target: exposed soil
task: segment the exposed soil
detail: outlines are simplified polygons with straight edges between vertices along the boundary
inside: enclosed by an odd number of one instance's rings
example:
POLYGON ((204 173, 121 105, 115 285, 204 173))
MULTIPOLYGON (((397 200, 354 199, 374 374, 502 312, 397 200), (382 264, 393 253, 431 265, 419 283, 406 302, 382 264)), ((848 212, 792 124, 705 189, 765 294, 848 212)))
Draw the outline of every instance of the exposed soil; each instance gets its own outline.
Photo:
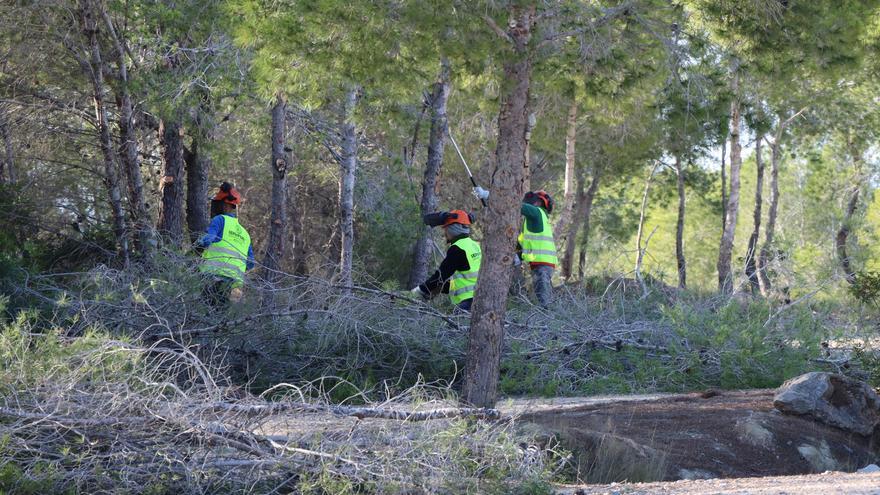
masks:
POLYGON ((522 414, 522 420, 536 424, 579 456, 578 476, 591 482, 674 480, 685 478, 736 478, 818 473, 831 470, 853 471, 878 460, 870 438, 846 432, 803 418, 781 414, 772 407, 773 389, 731 392, 710 391, 699 394, 656 396, 639 399, 586 401, 568 400, 561 404, 519 405, 510 408, 522 414))
POLYGON ((684 481, 653 483, 618 484, 562 487, 556 492, 560 495, 721 495, 843 495, 880 495, 880 473, 868 474, 829 472, 824 474, 762 478, 726 479, 684 481))

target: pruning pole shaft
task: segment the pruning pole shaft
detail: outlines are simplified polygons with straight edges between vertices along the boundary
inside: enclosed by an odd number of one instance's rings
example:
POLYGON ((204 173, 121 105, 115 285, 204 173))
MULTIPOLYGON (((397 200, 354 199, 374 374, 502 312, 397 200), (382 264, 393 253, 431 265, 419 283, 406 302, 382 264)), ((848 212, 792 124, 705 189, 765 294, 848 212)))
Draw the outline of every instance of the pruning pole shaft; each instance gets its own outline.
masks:
MULTIPOLYGON (((447 128, 447 134, 463 164, 472 184, 475 188, 478 187, 476 183, 472 173, 459 147, 453 137, 450 131, 447 128)), ((484 207, 488 206, 486 200, 481 198, 480 200, 484 207)))

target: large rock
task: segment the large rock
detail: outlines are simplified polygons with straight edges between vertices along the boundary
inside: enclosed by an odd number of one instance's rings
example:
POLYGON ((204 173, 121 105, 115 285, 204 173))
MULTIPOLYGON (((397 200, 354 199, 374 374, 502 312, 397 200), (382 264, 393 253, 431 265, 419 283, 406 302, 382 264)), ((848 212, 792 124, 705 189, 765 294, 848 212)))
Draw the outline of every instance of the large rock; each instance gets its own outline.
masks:
POLYGON ((825 424, 866 436, 871 435, 880 422, 880 396, 866 383, 837 374, 821 372, 810 372, 787 381, 779 388, 774 398, 774 407, 784 413, 807 416, 825 424))

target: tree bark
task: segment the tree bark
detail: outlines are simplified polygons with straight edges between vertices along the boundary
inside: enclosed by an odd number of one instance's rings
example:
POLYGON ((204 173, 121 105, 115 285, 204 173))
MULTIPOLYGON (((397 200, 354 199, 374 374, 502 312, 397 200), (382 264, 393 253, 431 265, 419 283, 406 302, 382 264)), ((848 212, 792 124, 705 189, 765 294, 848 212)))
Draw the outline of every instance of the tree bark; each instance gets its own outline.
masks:
POLYGON ((641 271, 645 250, 642 246, 642 242, 644 231, 650 187, 659 164, 659 162, 653 166, 649 176, 646 181, 640 211, 640 216, 638 225, 636 241, 637 247, 637 256, 634 269, 635 276, 642 288, 644 297, 648 296, 648 288, 642 276, 641 271))
POLYGON ((115 91, 116 95, 116 102, 119 112, 119 122, 121 159, 126 179, 132 220, 135 233, 136 247, 143 256, 150 257, 154 246, 154 240, 149 211, 146 204, 143 179, 140 167, 139 156, 139 149, 134 119, 134 108, 129 88, 130 82, 127 69, 126 52, 122 42, 117 34, 109 14, 102 6, 103 20, 114 46, 114 52, 116 58, 118 83, 115 91))
MULTIPOLYGON (((586 259, 590 229, 591 215, 595 197, 599 187, 601 177, 599 168, 594 168, 593 178, 587 191, 580 203, 576 220, 581 218, 583 223, 582 228, 584 232, 580 240, 580 248, 578 262, 578 279, 583 279, 585 275, 586 259)), ((572 243, 571 247, 566 246, 567 252, 570 248, 573 255, 574 247, 572 243)), ((571 238, 571 242, 575 243, 576 231, 571 238)))
POLYGON ((759 132, 756 136, 755 150, 756 170, 756 179, 755 202, 753 217, 753 230, 749 239, 745 263, 745 272, 750 284, 752 293, 755 294, 760 291, 760 286, 758 277, 757 252, 762 216, 763 189, 764 165, 762 154, 762 143, 764 136, 759 132))
MULTIPOLYGON (((431 98, 431 125, 427 159, 422 186, 422 194, 420 208, 422 215, 437 211, 438 205, 437 192, 438 180, 441 170, 448 124, 446 110, 450 87, 450 70, 448 62, 444 57, 441 63, 440 75, 434 86, 431 98)), ((427 279, 431 248, 430 242, 431 227, 424 226, 414 247, 413 262, 410 274, 408 287, 414 287, 427 279)))
POLYGON ((806 111, 808 107, 804 107, 784 121, 780 118, 771 149, 770 196, 767 223, 765 230, 765 241, 758 254, 757 263, 757 272, 759 285, 761 293, 764 297, 769 297, 772 289, 772 283, 767 272, 767 267, 770 257, 773 252, 773 246, 775 231, 775 226, 778 214, 779 196, 778 173, 782 158, 782 148, 783 138, 786 128, 793 120, 806 111))
POLYGON ((341 171, 339 187, 339 200, 341 217, 340 221, 341 241, 340 278, 339 282, 344 288, 343 293, 349 293, 353 283, 352 269, 354 240, 354 189, 357 165, 357 152, 358 144, 355 126, 353 122, 353 116, 357 103, 359 90, 355 85, 347 90, 342 108, 340 127, 342 131, 342 140, 341 171))
POLYGON ((722 141, 721 156, 721 200, 722 212, 721 219, 722 235, 726 226, 727 218, 727 195, 726 172, 726 139, 722 141))
POLYGON ((105 65, 103 61, 98 39, 98 29, 97 10, 90 0, 82 3, 80 14, 83 32, 88 44, 90 61, 80 60, 92 84, 94 105, 99 134, 100 147, 103 156, 105 181, 109 196, 113 221, 113 229, 119 248, 119 252, 125 266, 129 264, 130 252, 126 229, 125 211, 123 207, 117 159, 110 130, 110 120, 106 105, 106 90, 104 78, 105 65))
POLYGON ((293 177, 293 201, 288 201, 291 209, 289 213, 292 239, 292 244, 293 274, 297 276, 306 276, 308 272, 307 258, 308 254, 304 233, 304 215, 305 205, 299 192, 302 182, 297 172, 293 177))
POLYGON ((836 242, 835 242, 838 259, 845 276, 846 281, 852 285, 855 281, 855 273, 847 249, 847 243, 848 237, 851 231, 851 222, 857 208, 860 194, 860 186, 857 185, 852 188, 842 224, 836 235, 836 242))
MULTIPOLYGON (((567 125, 565 147, 565 168, 563 202, 563 206, 560 216, 553 230, 561 234, 558 240, 560 245, 567 245, 567 240, 574 212, 575 202, 577 198, 575 191, 575 161, 577 110, 578 108, 576 99, 573 94, 567 118, 567 125)), ((579 183, 581 193, 583 184, 579 183)))
MULTIPOLYGON (((836 235, 835 243, 837 256, 847 282, 851 285, 855 283, 855 271, 848 253, 847 247, 848 237, 851 232, 853 218, 858 207, 861 187, 860 180, 856 180, 849 194, 849 198, 842 223, 836 235)), ((861 174, 862 162, 862 155, 860 151, 853 151, 854 168, 858 179, 861 174)))
POLYGON ((184 180, 182 129, 179 123, 162 120, 159 125, 160 146, 162 151, 163 166, 164 172, 162 182, 160 212, 157 228, 169 244, 175 248, 181 248, 184 236, 183 230, 184 180))
MULTIPOLYGON (((271 112, 272 125, 271 134, 271 148, 270 169, 272 173, 271 213, 270 218, 269 232, 263 264, 266 279, 270 284, 274 283, 279 279, 281 264, 285 249, 284 243, 287 225, 286 211, 287 207, 287 182, 286 175, 288 170, 289 160, 285 142, 286 132, 286 101, 279 92, 271 112)), ((266 297, 271 298, 271 290, 266 297)))
POLYGON ((185 154, 185 160, 187 180, 186 195, 186 220, 191 242, 195 242, 207 229, 210 220, 208 202, 209 190, 208 178, 212 165, 208 150, 209 144, 213 138, 213 125, 210 108, 209 96, 205 93, 201 97, 199 104, 195 111, 195 122, 190 153, 185 154))
POLYGON ((15 184, 16 180, 15 171, 15 158, 14 147, 11 134, 9 127, 9 121, 8 116, 5 111, 0 111, 0 136, 3 140, 4 152, 3 159, 0 163, 0 183, 15 184))
POLYGON ((511 41, 513 52, 504 64, 504 88, 502 92, 498 123, 499 132, 492 176, 492 203, 485 216, 485 236, 482 245, 483 257, 473 306, 462 395, 462 402, 478 407, 492 408, 496 402, 508 291, 510 286, 514 259, 514 248, 521 226, 519 206, 524 191, 527 160, 530 105, 530 87, 532 67, 528 46, 534 21, 535 6, 511 7, 511 20, 506 35, 511 41))
POLYGON ((731 92, 733 96, 731 103, 730 145, 730 190, 726 208, 726 219, 721 239, 717 264, 719 291, 724 294, 730 294, 733 290, 733 277, 731 271, 731 261, 738 215, 739 203, 741 159, 740 131, 741 107, 739 85, 739 69, 737 61, 733 61, 731 71, 731 92))
POLYGON ((687 285, 686 281, 687 277, 686 260, 684 252, 684 234, 686 206, 685 181, 684 172, 680 157, 675 156, 675 166, 677 178, 678 202, 678 211, 676 233, 676 254, 678 277, 678 285, 680 289, 685 289, 687 285))

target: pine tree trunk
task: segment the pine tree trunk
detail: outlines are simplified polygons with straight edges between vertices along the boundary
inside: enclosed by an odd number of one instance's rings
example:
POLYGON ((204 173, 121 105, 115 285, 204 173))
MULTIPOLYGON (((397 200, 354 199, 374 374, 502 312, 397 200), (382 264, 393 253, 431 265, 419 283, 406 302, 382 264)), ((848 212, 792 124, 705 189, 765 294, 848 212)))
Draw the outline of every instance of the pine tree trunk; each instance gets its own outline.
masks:
POLYGON ((722 210, 721 221, 722 235, 726 226, 727 218, 727 195, 726 172, 726 145, 727 141, 726 139, 722 141, 721 154, 721 165, 720 169, 721 177, 721 204, 722 210))
POLYGON ((643 248, 642 243, 644 232, 644 225, 646 220, 648 200, 649 199, 650 187, 659 164, 659 162, 653 166, 649 176, 646 181, 640 211, 640 215, 638 225, 636 241, 637 249, 637 256, 634 268, 635 277, 642 288, 643 293, 643 297, 647 297, 648 293, 648 289, 646 284, 642 275, 642 270, 643 260, 646 248, 643 248))
POLYGON ((678 210, 676 234, 676 254, 678 277, 678 285, 680 289, 685 289, 687 285, 686 281, 687 277, 686 260, 684 252, 684 234, 686 205, 685 184, 684 170, 682 166, 680 157, 675 156, 675 166, 677 177, 678 203, 678 210))
POLYGON ((485 216, 485 236, 482 244, 483 256, 473 307, 462 396, 462 402, 478 407, 493 407, 497 399, 497 391, 504 334, 503 326, 514 261, 514 248, 521 226, 519 207, 523 193, 527 159, 530 106, 530 85, 532 68, 528 46, 534 21, 535 6, 523 7, 512 7, 511 25, 506 33, 513 40, 513 52, 504 64, 504 81, 498 123, 499 132, 492 176, 492 202, 485 216))
POLYGON ((270 169, 272 173, 271 213, 270 218, 269 232, 263 264, 266 280, 271 284, 278 280, 285 249, 284 242, 286 234, 287 220, 286 216, 287 204, 287 174, 289 162, 285 141, 286 133, 286 100, 278 93, 271 111, 271 148, 270 169))
MULTIPOLYGON (((422 215, 437 211, 438 207, 437 190, 438 180, 442 165, 448 123, 447 122, 446 110, 450 87, 449 83, 450 71, 448 61, 444 58, 441 64, 440 76, 434 86, 431 98, 431 125, 427 159, 422 186, 422 194, 420 208, 422 215)), ((413 262, 410 274, 408 287, 413 287, 425 281, 428 275, 428 267, 431 250, 431 227, 424 226, 414 248, 413 262)))
POLYGON ((187 180, 186 197, 186 220, 191 242, 194 242, 206 231, 210 221, 208 208, 209 186, 209 174, 212 167, 211 159, 208 153, 208 148, 213 137, 213 125, 210 108, 209 96, 205 93, 195 111, 195 122, 191 148, 191 152, 185 155, 185 160, 187 180))
POLYGON ((770 188, 770 193, 768 215, 765 231, 765 241, 758 254, 757 263, 757 275, 761 294, 765 297, 769 297, 772 289, 772 283, 767 272, 767 266, 774 240, 775 230, 775 226, 778 214, 779 196, 778 173, 781 157, 781 149, 782 127, 780 126, 772 146, 771 157, 770 188))
POLYGON ((152 255, 154 244, 154 239, 149 210, 146 203, 143 178, 140 167, 138 142, 134 120, 134 108, 129 88, 130 83, 127 68, 126 53, 122 43, 117 34, 108 12, 101 6, 101 14, 106 28, 113 43, 117 67, 118 81, 116 88, 116 101, 119 112, 119 122, 121 159, 126 179, 132 220, 135 232, 136 248, 148 258, 152 255))
POLYGON ((290 219, 290 227, 292 238, 292 244, 293 274, 297 276, 306 276, 308 273, 307 258, 308 254, 304 233, 304 219, 305 205, 302 201, 302 194, 297 193, 301 187, 301 179, 296 172, 293 177, 293 201, 289 201, 290 207, 289 215, 290 219))
POLYGON ((759 131, 756 136, 755 150, 756 170, 756 179, 755 202, 753 216, 753 230, 749 239, 745 263, 745 272, 750 284, 752 293, 755 294, 759 292, 760 288, 758 276, 757 255, 757 248, 759 239, 762 214, 764 165, 762 153, 762 141, 764 137, 759 131))
POLYGON ((733 290, 733 277, 731 271, 731 262, 738 216, 740 186, 741 154, 740 135, 741 107, 739 85, 739 73, 738 62, 734 61, 732 65, 731 84, 731 92, 733 96, 731 103, 730 145, 730 188, 726 210, 726 219, 721 239, 717 264, 719 291, 724 294, 730 294, 733 290))
POLYGON ((129 264, 130 252, 126 229, 126 222, 124 210, 116 155, 110 130, 110 121, 106 103, 106 91, 104 79, 105 67, 98 40, 98 25, 96 9, 91 2, 85 1, 82 5, 81 16, 82 28, 88 44, 90 58, 88 62, 82 60, 86 74, 92 84, 94 105, 99 134, 100 147, 103 155, 105 182, 109 195, 113 221, 113 229, 119 248, 119 252, 125 266, 129 264))
POLYGON ((15 173, 15 158, 14 147, 10 130, 8 117, 5 112, 0 112, 0 136, 3 140, 4 152, 3 159, 0 163, 0 183, 15 184, 16 180, 15 173))
POLYGON ((163 167, 164 172, 162 182, 161 198, 159 219, 157 229, 163 236, 167 243, 175 248, 181 248, 184 236, 183 229, 184 211, 184 175, 182 134, 182 128, 178 122, 169 122, 162 120, 159 125, 160 146, 162 151, 163 167))
MULTIPOLYGON (((577 103, 573 96, 569 110, 567 120, 567 126, 565 148, 565 168, 563 202, 563 206, 560 217, 554 227, 554 231, 560 234, 558 240, 559 245, 567 245, 567 241, 574 211, 576 198, 575 187, 575 151, 576 143, 577 103)), ((580 192, 583 191, 581 182, 580 187, 580 192)))
MULTIPOLYGON (((595 167, 593 178, 588 188, 579 208, 577 217, 573 220, 581 219, 583 223, 582 229, 583 233, 580 240, 580 247, 578 261, 578 279, 583 279, 585 275, 586 259, 588 248, 592 207, 600 182, 600 170, 595 167)), ((572 233, 571 242, 575 242, 576 233, 572 233)), ((573 253, 573 243, 570 248, 567 246, 573 253)))
POLYGON ((347 294, 353 283, 352 265, 353 259, 354 235, 354 191, 357 163, 357 152, 358 144, 355 126, 352 120, 358 98, 358 89, 355 85, 347 90, 343 104, 340 124, 342 131, 342 149, 341 170, 339 190, 341 245, 340 274, 339 284, 346 288, 342 291, 347 294))
MULTIPOLYGON (((855 281, 855 271, 848 253, 847 247, 848 237, 851 232, 853 218, 858 207, 861 185, 858 179, 850 191, 848 201, 843 220, 835 238, 835 244, 837 256, 847 282, 852 285, 855 281)), ((862 152, 853 150, 852 154, 857 177, 861 175, 862 163, 862 152)), ((851 144, 850 149, 854 148, 851 144)))

